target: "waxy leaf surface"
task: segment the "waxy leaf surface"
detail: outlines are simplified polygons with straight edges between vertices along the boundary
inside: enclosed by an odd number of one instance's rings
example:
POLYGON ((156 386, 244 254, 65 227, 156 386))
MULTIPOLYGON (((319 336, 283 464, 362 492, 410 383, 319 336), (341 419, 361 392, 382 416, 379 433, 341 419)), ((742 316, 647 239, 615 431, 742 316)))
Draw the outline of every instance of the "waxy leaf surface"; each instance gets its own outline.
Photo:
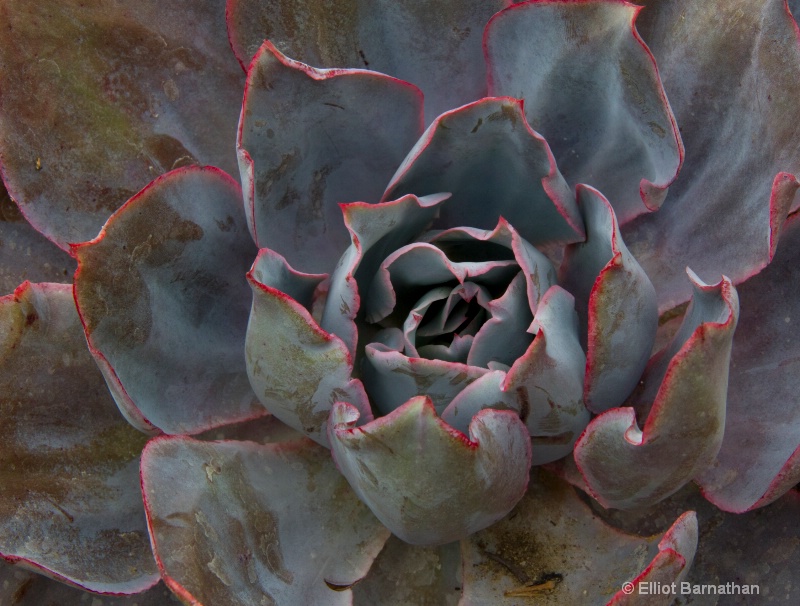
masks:
POLYGON ((784 0, 731 0, 723 2, 686 3, 679 0, 646 0, 637 25, 655 56, 686 147, 685 165, 673 186, 661 212, 644 217, 622 230, 627 244, 655 284, 662 312, 690 299, 691 289, 682 272, 689 265, 706 281, 716 281, 722 273, 738 283, 758 272, 771 260, 786 213, 795 197, 794 179, 780 172, 800 175, 800 47, 797 27, 786 9, 784 0))
POLYGON ((234 174, 236 163, 231 150, 244 80, 225 39, 224 8, 222 1, 197 3, 192 0, 141 0, 135 6, 117 2, 72 0, 43 4, 17 0, 2 2, 0 20, 5 25, 0 44, 0 168, 10 192, 32 224, 61 247, 94 238, 110 214, 154 178, 177 167, 197 163, 212 164, 234 174))
MULTIPOLYGON (((650 399, 645 396, 645 407, 637 411, 630 407, 610 409, 594 419, 578 441, 574 452, 575 460, 591 494, 604 506, 624 509, 651 505, 670 495, 702 472, 713 462, 723 439, 731 346, 739 312, 738 300, 735 289, 727 278, 713 286, 704 285, 693 273, 689 273, 695 288, 695 294, 681 326, 670 345, 652 360, 644 376, 641 388, 644 394, 656 392, 651 408, 647 409, 650 399)), ((630 400, 638 400, 635 393, 630 400)))
POLYGON ((488 373, 489 369, 470 366, 462 363, 413 357, 409 357, 402 352, 402 343, 390 344, 375 342, 366 346, 363 367, 363 378, 366 389, 377 412, 383 415, 388 414, 415 396, 422 395, 430 397, 438 415, 442 412, 463 389, 478 378, 488 373))
POLYGON ((0 298, 0 453, 0 557, 86 590, 125 594, 142 592, 158 582, 158 573, 150 550, 138 481, 139 455, 146 439, 121 417, 86 346, 69 285, 24 283, 14 294, 0 298))
POLYGON ((298 604, 329 604, 333 606, 349 606, 353 598, 349 587, 364 577, 390 534, 361 503, 332 464, 329 452, 308 440, 279 444, 260 445, 250 442, 203 442, 181 437, 155 438, 145 449, 142 460, 142 486, 154 550, 166 584, 184 601, 201 606, 290 606, 298 604))
POLYGON ((542 297, 534 325, 536 329, 534 341, 524 354, 514 362, 508 372, 496 371, 485 374, 463 389, 442 413, 443 420, 465 433, 472 417, 483 408, 508 409, 516 411, 527 426, 532 439, 532 464, 538 465, 550 462, 568 455, 578 437, 589 421, 590 415, 583 402, 583 384, 585 357, 578 339, 577 320, 572 296, 558 286, 554 286, 542 297))
POLYGON ((486 96, 486 72, 481 44, 484 25, 494 13, 509 5, 511 0, 440 0, 436 2, 412 0, 227 0, 228 28, 232 48, 245 68, 264 40, 269 39, 284 53, 306 63, 331 68, 362 68, 384 73, 414 83, 425 93, 425 112, 429 122, 442 112, 486 96))
POLYGON ((390 200, 406 194, 425 195, 449 191, 453 197, 443 208, 435 227, 450 228, 464 226, 487 229, 495 228, 500 217, 506 219, 523 238, 532 244, 575 242, 584 239, 583 226, 572 193, 557 167, 547 142, 530 128, 523 112, 522 103, 514 98, 488 98, 447 112, 436 119, 409 153, 387 187, 383 200, 390 200))
POLYGON ((334 403, 341 400, 354 404, 363 412, 365 421, 371 417, 368 400, 360 381, 352 379, 352 358, 341 339, 321 329, 309 312, 315 287, 326 276, 300 273, 293 270, 279 254, 262 248, 248 276, 253 293, 251 312, 246 334, 245 353, 248 377, 257 397, 268 410, 286 424, 327 447, 327 418, 334 403))
POLYGON ((302 271, 329 272, 350 241, 342 219, 339 203, 356 201, 377 202, 385 185, 422 132, 422 99, 418 89, 402 81, 365 70, 317 69, 287 58, 266 41, 254 59, 248 74, 237 143, 248 223, 254 239, 260 247, 268 246, 286 257, 292 266, 302 271))
POLYGON ((120 407, 131 422, 144 431, 159 429, 166 433, 195 433, 217 426, 259 416, 262 411, 250 387, 242 354, 251 295, 244 275, 256 254, 243 219, 239 186, 226 174, 213 168, 188 167, 171 172, 152 183, 113 216, 96 240, 73 248, 80 264, 75 279, 75 295, 90 347, 120 407))
POLYGON ((582 342, 587 347, 587 362, 584 387, 586 406, 597 413, 619 406, 636 386, 649 358, 656 334, 658 314, 655 291, 649 279, 623 242, 615 214, 607 199, 598 190, 580 184, 577 188, 578 201, 587 227, 587 241, 567 247, 561 270, 561 284, 575 296, 582 342))
POLYGON ((530 464, 530 439, 526 428, 514 411, 483 410, 472 419, 468 436, 450 427, 437 416, 430 398, 419 395, 388 415, 356 428, 359 415, 354 407, 344 403, 335 404, 329 423, 329 436, 336 465, 359 496, 395 535, 411 544, 426 545, 444 544, 464 537, 497 521, 512 509, 526 491, 530 464))
POLYGON ((796 327, 800 317, 796 284, 800 277, 800 214, 790 219, 781 238, 775 258, 765 270, 739 287, 742 313, 732 351, 725 433, 722 447, 713 466, 697 479, 708 498, 723 510, 740 512, 772 502, 800 481, 800 413, 797 409, 798 395, 797 377, 800 370, 800 344, 796 327))
POLYGON ((543 135, 551 146, 560 170, 570 183, 585 183, 600 189, 611 201, 621 222, 659 208, 681 164, 682 148, 676 124, 662 87, 653 57, 636 32, 634 24, 638 10, 633 4, 615 0, 578 2, 566 1, 535 1, 518 4, 496 15, 486 27, 485 42, 489 72, 490 94, 511 96, 524 99, 525 113, 532 127, 543 135))
POLYGON ((357 202, 341 205, 345 225, 350 233, 351 244, 345 251, 332 275, 321 324, 324 329, 337 335, 346 343, 351 354, 355 355, 359 332, 355 320, 362 309, 361 298, 368 292, 377 271, 386 256, 411 241, 425 229, 436 215, 441 204, 449 195, 444 194, 424 197, 406 196, 390 202, 379 204, 357 202))
POLYGON ((591 503, 594 513, 608 523, 626 532, 647 535, 660 531, 665 521, 673 518, 678 511, 696 510, 700 538, 697 553, 692 566, 684 580, 692 585, 695 591, 702 591, 704 587, 740 585, 742 591, 741 595, 685 596, 688 603, 747 604, 786 605, 800 600, 800 588, 792 581, 800 571, 800 529, 796 523, 800 510, 800 494, 795 489, 770 506, 741 514, 733 514, 722 511, 705 499, 696 485, 691 482, 677 493, 652 507, 629 510, 605 510, 595 502, 591 503))

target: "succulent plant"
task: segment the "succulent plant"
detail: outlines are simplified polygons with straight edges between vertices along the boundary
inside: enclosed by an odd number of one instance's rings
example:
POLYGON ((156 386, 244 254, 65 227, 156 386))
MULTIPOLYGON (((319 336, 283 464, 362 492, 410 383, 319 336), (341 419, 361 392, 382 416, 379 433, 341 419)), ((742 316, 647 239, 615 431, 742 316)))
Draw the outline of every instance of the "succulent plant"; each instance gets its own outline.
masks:
POLYGON ((797 599, 800 418, 796 387, 800 222, 797 212, 800 167, 800 44, 794 0, 641 1, 642 7, 619 0, 354 1, 178 0, 29 2, 2 0, 0 6, 0 169, 7 192, 0 199, 0 277, 10 294, 0 299, 0 556, 0 604, 83 603, 89 590, 101 604, 507 604, 737 603, 723 588, 756 589, 764 603, 797 599), (673 585, 715 589, 712 596, 682 595, 673 585))

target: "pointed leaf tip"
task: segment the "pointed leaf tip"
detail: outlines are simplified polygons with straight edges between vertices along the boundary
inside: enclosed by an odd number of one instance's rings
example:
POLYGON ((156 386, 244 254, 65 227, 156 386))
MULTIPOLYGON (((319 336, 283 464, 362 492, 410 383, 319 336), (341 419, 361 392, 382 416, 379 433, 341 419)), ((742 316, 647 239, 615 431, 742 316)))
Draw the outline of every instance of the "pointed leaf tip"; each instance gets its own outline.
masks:
POLYGON ((584 395, 587 408, 597 413, 622 405, 637 384, 651 352, 658 324, 658 314, 655 290, 647 275, 627 248, 623 241, 616 215, 608 199, 594 188, 579 183, 576 189, 579 204, 587 229, 587 241, 567 246, 561 268, 561 284, 575 296, 582 340, 587 350, 584 395))
MULTIPOLYGON (((693 512, 682 515, 663 536, 642 537, 626 534, 605 524, 567 484, 540 469, 534 469, 528 492, 510 515, 495 525, 462 541, 464 604, 543 603, 568 606, 576 604, 604 604, 612 597, 612 603, 662 604, 634 593, 632 602, 619 602, 622 587, 635 590, 632 580, 650 580, 668 584, 681 581, 691 562, 697 545, 697 527, 693 512)), ((663 606, 675 597, 669 595, 663 606)))
POLYGON ((687 482, 705 471, 713 461, 722 444, 731 347, 739 313, 738 299, 735 288, 727 277, 714 286, 705 285, 689 270, 695 290, 695 296, 681 326, 670 345, 648 365, 640 393, 634 394, 631 400, 644 402, 639 411, 640 418, 647 417, 642 430, 637 422, 637 412, 628 407, 612 409, 595 418, 586 429, 575 448, 575 460, 592 495, 604 506, 625 509, 654 504, 672 494, 687 482), (650 394, 655 394, 650 408, 650 394))

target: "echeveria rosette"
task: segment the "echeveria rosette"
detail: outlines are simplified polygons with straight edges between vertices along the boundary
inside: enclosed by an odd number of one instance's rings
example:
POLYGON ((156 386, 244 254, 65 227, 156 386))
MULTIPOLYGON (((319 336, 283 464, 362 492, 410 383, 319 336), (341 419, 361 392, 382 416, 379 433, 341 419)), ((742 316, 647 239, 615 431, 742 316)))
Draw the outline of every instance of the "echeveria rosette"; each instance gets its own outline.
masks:
MULTIPOLYGON (((612 208, 597 190, 582 186, 576 203, 545 141, 529 127, 518 99, 488 98, 445 113, 434 120, 394 174, 380 204, 352 203, 340 205, 351 242, 330 277, 301 273, 270 249, 263 249, 250 274, 254 295, 246 352, 249 373, 259 399, 276 415, 332 450, 338 466, 361 497, 393 532, 412 543, 435 544, 461 538, 504 516, 524 494, 530 454, 518 450, 529 434, 543 443, 535 462, 544 463, 566 456, 590 417, 583 405, 584 372, 618 385, 614 392, 597 396, 609 408, 622 403, 638 381, 653 343, 657 316, 654 289, 623 244, 612 208), (571 296, 557 286, 553 263, 530 243, 549 248, 587 238, 591 242, 576 248, 563 271, 586 297, 584 315, 595 325, 588 348, 598 363, 586 366, 571 296), (612 341, 602 329, 603 317, 623 316, 612 341), (627 294, 633 308, 617 308, 620 291, 627 294), (458 227, 463 220, 495 230, 458 227), (502 477, 488 471, 493 463, 506 470, 502 477), (416 478, 419 464, 426 468, 425 478, 416 478)), ((323 181, 338 176, 334 190, 372 154, 337 138, 337 156, 317 158, 316 138, 350 128, 369 129, 375 118, 364 119, 350 108, 365 86, 381 84, 375 76, 359 70, 319 71, 287 59, 267 42, 251 62, 240 127, 239 148, 247 209, 255 235, 269 233, 306 268, 326 269, 331 259, 315 250, 299 250, 304 234, 283 233, 270 214, 303 216, 328 193, 323 181), (318 134, 305 120, 306 106, 278 138, 268 108, 296 98, 308 87, 304 100, 335 119, 318 134), (267 138, 269 157, 257 159, 251 148, 267 138), (310 200, 295 184, 316 188, 310 200), (276 80, 285 86, 274 94, 276 80), (347 105, 341 91, 350 91, 347 105)), ((409 96, 392 128, 397 128, 417 99, 409 96)), ((398 88, 398 82, 385 78, 384 88, 398 88)))
MULTIPOLYGON (((118 211, 94 241, 70 248, 80 264, 74 291, 90 348, 121 410, 141 431, 199 435, 158 436, 144 449, 142 475, 147 521, 160 574, 180 599, 197 603, 443 603, 477 604, 534 597, 544 590, 562 604, 586 598, 627 604, 621 583, 685 579, 697 542, 697 519, 684 513, 660 541, 630 538, 601 524, 561 481, 528 467, 561 459, 557 470, 605 505, 642 511, 696 478, 711 501, 733 512, 765 505, 796 484, 798 437, 790 410, 792 348, 795 218, 783 226, 797 187, 797 29, 782 1, 705 3, 684 14, 676 2, 648 2, 638 21, 662 71, 632 25, 640 10, 618 1, 526 2, 495 15, 508 2, 454 3, 450 12, 415 2, 352 2, 323 10, 314 3, 228 1, 228 33, 239 62, 250 67, 237 144, 243 191, 216 168, 182 168, 155 181, 118 211), (670 345, 650 360, 658 312, 686 300, 693 281, 697 295, 670 345), (721 269, 741 283, 775 257, 769 268, 742 285, 742 317, 730 351, 739 308, 731 280, 712 286, 681 276, 686 262, 707 278, 721 269), (716 19, 743 30, 735 52, 709 23, 716 19), (334 452, 277 428, 276 416, 334 452), (727 94, 736 110, 725 117, 713 110, 727 94), (722 207, 731 209, 717 226, 704 218, 722 207), (589 559, 604 588, 582 570, 589 559), (601 567, 611 551, 624 566, 601 567), (418 547, 387 539, 390 530, 418 547), (790 420, 776 432, 775 417, 790 420), (419 571, 423 560, 438 572, 419 571)), ((185 8, 179 0, 146 7, 135 17, 90 5, 60 5, 64 25, 32 44, 38 18, 9 0, 0 6, 13 26, 1 56, 16 67, 17 48, 31 48, 23 67, 4 71, 4 85, 1 151, 8 189, 30 219, 59 244, 95 235, 99 217, 143 185, 141 168, 156 174, 198 159, 233 168, 221 132, 230 126, 230 67, 218 49, 212 8, 174 30, 164 25, 185 8), (140 45, 124 54, 109 38, 73 36, 87 25, 97 31, 122 30, 140 45), (51 51, 61 35, 76 49, 70 69, 51 51), (80 129, 104 135, 56 152, 80 129), (201 91, 212 103, 193 103, 197 74, 214 83, 201 91), (27 108, 21 97, 34 89, 39 102, 27 108), (47 103, 63 96, 65 112, 47 103)), ((15 495, 90 534, 101 523, 101 540, 132 537, 118 518, 86 520, 86 512, 142 507, 130 493, 87 489, 79 500, 54 495, 65 468, 46 464, 58 428, 28 416, 36 476, 14 475, 15 495)), ((131 592, 153 582, 151 559, 141 577, 119 574, 111 557, 103 570, 75 570, 75 535, 56 533, 50 542, 19 542, 18 518, 10 518, 0 553, 96 591, 131 592)), ((68 435, 69 457, 92 462, 92 485, 117 482, 116 465, 137 459, 140 448, 77 447, 68 435)), ((12 312, 9 336, 27 339, 44 366, 72 368, 60 339, 12 312)), ((29 235, 0 222, 4 237, 41 249, 46 261, 8 276, 48 276, 65 261, 29 235)), ((57 298, 75 334, 78 323, 63 286, 33 285, 3 301, 9 311, 34 292, 57 298)), ((29 355, 9 341, 9 394, 30 392, 13 367, 29 355)), ((49 392, 76 395, 83 374, 61 370, 49 392)), ((23 421, 14 395, 4 402, 17 426, 23 421)), ((80 542, 95 561, 109 549, 80 542)), ((108 396, 94 423, 111 422, 108 396)), ((37 399, 68 411, 53 395, 37 399)))

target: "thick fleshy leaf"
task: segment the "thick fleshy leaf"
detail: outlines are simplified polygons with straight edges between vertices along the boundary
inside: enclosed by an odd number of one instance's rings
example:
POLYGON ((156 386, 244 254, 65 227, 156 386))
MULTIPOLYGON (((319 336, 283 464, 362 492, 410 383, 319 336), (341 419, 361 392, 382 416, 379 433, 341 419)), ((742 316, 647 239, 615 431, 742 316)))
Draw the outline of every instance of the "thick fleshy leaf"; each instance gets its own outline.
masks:
POLYGON ((160 583, 148 591, 130 596, 114 596, 90 594, 68 585, 5 563, 0 561, 0 603, 4 606, 59 606, 74 605, 97 606, 181 606, 176 596, 160 583))
POLYGON ((0 558, 91 591, 127 594, 141 592, 157 583, 158 574, 149 546, 138 483, 138 462, 146 438, 128 425, 119 414, 86 347, 70 285, 24 283, 14 294, 0 298, 0 493, 0 558))
POLYGON ((415 396, 422 395, 430 397, 439 415, 463 389, 478 378, 488 373, 489 369, 472 366, 462 363, 433 359, 409 357, 401 352, 403 346, 401 338, 399 343, 388 344, 375 342, 366 346, 362 369, 364 384, 376 411, 383 415, 388 414, 415 396))
POLYGON ((426 195, 441 192, 452 192, 453 198, 443 208, 435 226, 449 228, 464 225, 486 229, 493 229, 502 215, 526 241, 535 244, 575 242, 584 239, 583 226, 572 193, 558 169, 547 142, 529 127, 520 100, 506 97, 484 99, 441 115, 429 127, 407 156, 387 187, 383 199, 388 200, 407 194, 426 195))
POLYGON ((457 333, 452 335, 452 340, 449 345, 439 344, 430 344, 424 345, 419 348, 419 354, 428 359, 462 363, 466 363, 467 358, 474 339, 472 335, 466 335, 462 336, 457 333))
POLYGON ((2 183, 0 183, 0 294, 10 293, 20 284, 25 281, 38 282, 66 282, 74 271, 76 262, 37 232, 24 218, 15 203, 11 200, 2 183))
POLYGON ((484 285, 498 286, 507 282, 520 270, 514 260, 452 262, 441 249, 425 242, 416 242, 402 247, 391 254, 382 262, 367 294, 365 308, 367 321, 377 323, 391 315, 403 318, 409 313, 418 298, 412 295, 424 292, 424 287, 447 284, 462 284, 467 280, 484 285))
POLYGON ((347 344, 351 355, 355 355, 358 338, 358 331, 355 320, 361 308, 360 297, 367 293, 378 268, 387 255, 411 241, 425 229, 437 214, 439 206, 449 195, 443 194, 419 198, 415 196, 406 196, 394 201, 380 204, 372 204, 357 202, 345 204, 341 207, 345 225, 350 234, 351 244, 342 256, 332 275, 321 324, 324 329, 337 335, 347 344))
POLYGON ((472 417, 483 408, 508 409, 516 411, 527 426, 532 439, 532 464, 539 465, 553 461, 570 453, 575 442, 589 421, 590 415, 582 400, 585 356, 578 340, 577 318, 573 306, 573 298, 560 287, 554 286, 543 296, 534 324, 536 332, 534 341, 524 354, 516 361, 508 372, 496 371, 483 375, 461 391, 442 413, 443 420, 462 432, 466 431, 472 417))
POLYGON ((683 151, 676 124, 665 95, 653 57, 637 33, 634 23, 639 10, 637 6, 618 0, 584 1, 535 1, 518 4, 493 17, 486 29, 485 40, 491 94, 515 96, 525 101, 525 113, 531 125, 545 137, 552 147, 559 168, 570 183, 587 183, 603 191, 611 201, 621 222, 625 222, 642 213, 658 209, 681 164, 683 151))
POLYGON ((390 414, 357 428, 359 413, 353 406, 343 403, 334 405, 329 424, 329 436, 336 465, 359 496, 395 535, 407 542, 420 545, 434 545, 452 542, 488 526, 506 515, 525 493, 530 467, 530 439, 526 428, 513 411, 483 410, 474 417, 469 427, 469 437, 450 427, 438 418, 430 398, 417 396, 390 414))
POLYGON ((659 597, 653 600, 653 594, 660 594, 653 588, 680 586, 683 590, 683 582, 693 563, 693 558, 698 546, 699 533, 696 512, 690 511, 680 516, 662 537, 658 544, 659 551, 644 571, 618 591, 609 603, 609 606, 636 606, 642 603, 641 595, 648 595, 646 599, 649 603, 660 602, 665 605, 674 603, 672 592, 664 595, 663 588, 659 597))
POLYGON ((645 0, 638 26, 656 58, 686 146, 686 163, 661 212, 643 218, 623 231, 627 244, 655 283, 662 311, 689 299, 691 291, 681 272, 688 265, 707 281, 716 280, 722 272, 738 283, 761 270, 771 260, 783 220, 794 196, 793 179, 781 171, 800 175, 800 45, 796 25, 787 12, 784 0, 731 0, 723 2, 686 3, 680 0, 645 0))
POLYGON ((213 164, 232 173, 237 169, 232 147, 244 79, 225 41, 223 3, 188 0, 141 0, 134 10, 126 4, 72 0, 36 6, 25 0, 11 0, 0 6, 0 21, 6 26, 0 42, 0 160, 9 191, 33 225, 65 250, 68 243, 94 238, 109 215, 156 176, 178 167, 194 163, 213 164))
POLYGON ((242 65, 246 67, 266 37, 283 52, 309 64, 333 68, 365 68, 388 74, 416 84, 425 93, 425 111, 429 121, 444 111, 486 96, 486 72, 482 55, 481 36, 484 25, 494 13, 510 4, 510 0, 440 0, 435 3, 412 0, 351 0, 334 2, 314 0, 227 0, 228 31, 232 47, 242 65))
MULTIPOLYGON (((533 598, 543 598, 542 603, 567 606, 578 604, 625 604, 622 593, 623 584, 647 581, 667 583, 680 580, 691 565, 697 544, 697 520, 693 512, 684 513, 661 537, 638 537, 625 534, 603 523, 581 500, 570 485, 538 469, 532 476, 529 491, 510 516, 494 526, 476 534, 462 542, 464 581, 464 595, 459 606, 482 606, 488 604, 525 603, 533 598)), ((643 592, 629 603, 669 606, 674 596, 651 596, 643 599, 643 592)))
POLYGON ((533 338, 526 330, 534 319, 528 303, 525 275, 521 271, 513 278, 504 294, 488 304, 492 316, 475 334, 473 344, 466 363, 473 366, 488 367, 491 363, 498 362, 509 367, 519 357, 525 353, 533 338))
POLYGON ((658 314, 655 291, 649 279, 623 242, 615 214, 607 199, 595 189, 580 184, 577 188, 578 201, 587 227, 587 241, 567 247, 561 270, 561 284, 575 296, 581 331, 582 341, 587 345, 587 361, 584 394, 586 405, 592 411, 598 413, 620 405, 626 399, 637 384, 651 352, 658 324, 658 314))
POLYGON ((443 250, 452 261, 481 260, 514 258, 525 276, 528 300, 530 311, 535 314, 541 298, 548 289, 556 283, 556 271, 551 261, 541 252, 524 239, 511 224, 501 217, 493 231, 481 230, 467 227, 446 229, 442 231, 432 231, 423 236, 423 240, 428 242, 443 250))
POLYGON ((329 413, 335 401, 346 401, 355 405, 369 418, 369 403, 360 381, 352 378, 352 357, 341 339, 321 329, 308 310, 315 287, 325 276, 299 273, 293 270, 284 259, 269 249, 262 249, 247 276, 253 292, 251 312, 246 334, 245 351, 247 372, 254 391, 261 402, 272 414, 291 427, 302 432, 321 444, 328 446, 326 433, 329 413))
POLYGON ((329 272, 348 245, 349 237, 342 220, 339 203, 356 201, 377 202, 384 187, 422 131, 422 99, 418 89, 408 83, 366 70, 316 69, 285 57, 266 41, 252 62, 248 75, 237 143, 247 218, 253 239, 262 247, 268 246, 285 256, 291 265, 305 271, 329 272))
POLYGON ((164 437, 151 440, 142 455, 142 487, 155 554, 166 583, 183 601, 200 606, 290 606, 301 604, 351 605, 351 586, 364 576, 390 534, 355 496, 332 464, 329 453, 309 440, 263 445, 246 442, 203 442, 181 437, 164 437))
POLYGON ((650 393, 657 388, 654 402, 640 431, 634 409, 628 407, 609 410, 592 421, 575 446, 575 460, 593 496, 606 507, 625 509, 650 505, 672 494, 687 482, 701 473, 712 463, 721 445, 725 426, 725 412, 731 347, 739 310, 737 293, 727 277, 716 286, 707 286, 689 271, 696 291, 683 323, 671 344, 653 361, 644 377, 643 393, 650 393))
POLYGON ((370 570, 366 578, 353 588, 354 606, 456 606, 461 595, 461 561, 459 545, 457 542, 437 547, 425 547, 408 544, 395 537, 391 536, 370 570))
MULTIPOLYGON (((450 346, 435 344, 420 345, 419 351, 433 353, 440 351, 448 352, 446 359, 456 358, 452 360, 466 364, 474 334, 466 334, 462 335, 454 331, 465 322, 470 328, 485 314, 485 310, 479 310, 474 318, 468 322, 469 303, 476 302, 487 307, 491 302, 491 296, 486 289, 472 282, 466 282, 453 288, 446 286, 434 288, 422 296, 410 312, 403 326, 403 353, 410 357, 421 357, 417 347, 417 336, 422 344, 425 337, 448 335, 453 338, 450 346), (439 313, 428 313, 433 304, 441 304, 439 313)), ((423 355, 429 359, 442 359, 431 355, 423 355)))
POLYGON ((789 219, 775 258, 765 270, 739 287, 742 313, 732 352, 724 442, 715 462, 698 480, 706 495, 715 505, 729 511, 740 512, 772 502, 800 481, 800 409, 793 403, 797 403, 800 350, 796 327, 800 319, 797 285, 800 278, 800 214, 789 219))
POLYGON ((214 168, 185 167, 162 176, 129 201, 110 219, 97 239, 72 248, 80 264, 75 277, 75 296, 91 349, 124 415, 136 426, 145 431, 156 428, 167 433, 196 433, 216 426, 259 416, 260 408, 248 381, 242 354, 250 295, 244 275, 256 252, 247 235, 238 186, 228 175, 214 168))

